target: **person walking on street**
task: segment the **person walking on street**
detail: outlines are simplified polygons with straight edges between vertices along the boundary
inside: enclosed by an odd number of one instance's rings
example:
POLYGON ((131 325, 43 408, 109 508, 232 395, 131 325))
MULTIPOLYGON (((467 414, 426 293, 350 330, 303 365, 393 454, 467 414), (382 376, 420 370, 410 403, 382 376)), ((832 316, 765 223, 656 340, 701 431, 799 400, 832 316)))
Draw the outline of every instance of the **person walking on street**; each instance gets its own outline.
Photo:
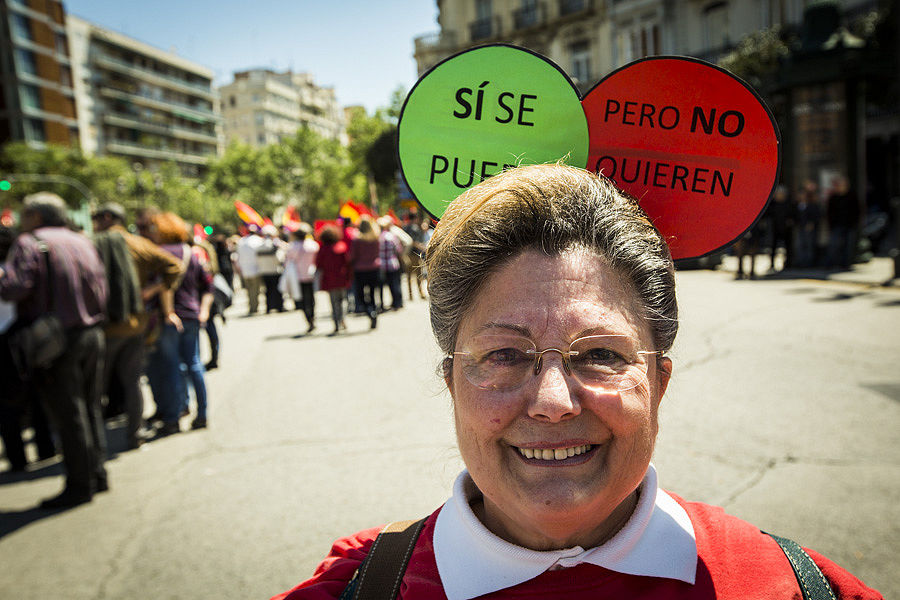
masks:
POLYGON ((770 259, 770 271, 775 273, 776 267, 775 260, 779 246, 783 246, 785 250, 785 256, 782 269, 793 268, 793 251, 794 205, 788 194, 787 186, 778 185, 767 211, 768 217, 770 221, 769 225, 772 233, 770 259))
POLYGON ((383 294, 383 284, 387 284, 391 294, 391 308, 396 311, 403 307, 403 298, 401 284, 401 264, 400 260, 404 251, 400 241, 394 232, 391 217, 385 216, 378 220, 378 224, 381 230, 379 237, 379 248, 382 278, 379 287, 381 291, 379 295, 381 302, 381 311, 386 310, 383 294))
POLYGON ((278 236, 278 229, 273 225, 269 224, 261 228, 264 238, 257 250, 257 263, 265 290, 266 304, 266 313, 273 311, 284 312, 284 301, 282 293, 279 287, 279 281, 283 268, 284 254, 286 245, 278 236))
POLYGON ((172 315, 174 291, 182 271, 181 263, 170 253, 163 250, 146 238, 129 233, 124 226, 126 214, 123 207, 115 203, 108 203, 99 207, 92 216, 96 242, 107 267, 107 273, 116 275, 117 286, 110 285, 111 298, 115 289, 127 294, 123 279, 127 279, 125 270, 133 267, 138 291, 136 302, 118 315, 112 315, 112 302, 105 327, 106 343, 104 389, 108 391, 115 382, 122 391, 125 413, 127 417, 127 436, 129 448, 136 448, 153 435, 143 424, 144 400, 140 384, 145 358, 145 335, 150 316, 144 305, 144 301, 157 295, 163 315, 172 315), (124 244, 130 260, 125 264, 116 251, 118 243, 124 244))
POLYGON ((336 226, 326 226, 320 231, 319 238, 321 245, 315 260, 316 269, 320 274, 320 288, 329 293, 335 330, 331 335, 335 335, 342 329, 346 329, 343 306, 346 296, 346 291, 350 284, 348 260, 347 256, 348 252, 347 245, 341 238, 341 232, 336 226))
POLYGON ((832 191, 828 198, 827 210, 826 214, 829 232, 829 241, 826 267, 834 269, 839 268, 848 269, 854 261, 860 214, 860 208, 856 197, 849 185, 847 178, 840 174, 834 179, 832 191))
POLYGON ((301 306, 308 325, 307 334, 315 330, 315 311, 314 280, 316 271, 315 262, 319 249, 319 244, 311 237, 312 229, 305 223, 301 223, 299 227, 292 235, 294 239, 289 246, 286 253, 285 268, 285 276, 296 282, 296 289, 292 289, 293 285, 289 283, 288 287, 296 305, 301 306))
POLYGON ((807 179, 799 195, 796 207, 795 229, 796 233, 795 264, 802 269, 817 266, 817 248, 821 215, 821 208, 818 195, 818 188, 815 182, 807 179))
POLYGON ((364 215, 361 219, 359 227, 359 236, 351 243, 349 261, 353 274, 353 283, 357 300, 357 307, 361 306, 370 319, 370 327, 374 330, 377 326, 377 311, 375 301, 375 291, 379 283, 380 268, 379 245, 379 231, 371 217, 364 215))
POLYGON ((29 324, 43 315, 54 313, 65 330, 65 344, 61 354, 47 366, 37 368, 30 381, 49 414, 61 441, 66 481, 61 493, 42 502, 41 507, 47 509, 65 508, 91 501, 94 493, 106 491, 109 485, 105 467, 106 449, 106 432, 100 405, 100 391, 105 343, 101 326, 105 316, 108 289, 103 264, 93 243, 86 237, 67 228, 67 210, 64 201, 54 193, 41 192, 26 197, 21 215, 21 233, 11 248, 8 260, 0 269, 0 298, 15 301, 18 317, 14 330, 29 324))
POLYGON ((407 215, 405 227, 404 225, 403 229, 411 239, 411 243, 408 249, 407 256, 407 276, 409 300, 413 301, 413 280, 415 279, 416 285, 420 298, 425 299, 425 296, 422 285, 423 281, 425 249, 424 236, 424 231, 415 213, 411 213, 407 215))
POLYGON ((263 242, 262 238, 259 234, 259 227, 251 224, 249 228, 249 233, 238 241, 236 251, 237 260, 236 265, 244 287, 247 291, 249 306, 248 314, 253 315, 258 312, 258 308, 261 280, 258 257, 257 253, 263 242))
POLYGON ((184 266, 184 273, 174 295, 175 323, 167 323, 162 330, 148 365, 148 375, 163 425, 158 432, 161 436, 180 432, 179 419, 187 413, 187 385, 180 366, 184 364, 193 388, 197 404, 197 413, 192 425, 193 429, 207 427, 207 392, 204 379, 205 371, 199 352, 199 331, 208 318, 214 292, 211 275, 204 269, 197 256, 185 242, 188 238, 187 228, 183 220, 173 213, 161 213, 155 220, 162 249, 174 255, 184 266))

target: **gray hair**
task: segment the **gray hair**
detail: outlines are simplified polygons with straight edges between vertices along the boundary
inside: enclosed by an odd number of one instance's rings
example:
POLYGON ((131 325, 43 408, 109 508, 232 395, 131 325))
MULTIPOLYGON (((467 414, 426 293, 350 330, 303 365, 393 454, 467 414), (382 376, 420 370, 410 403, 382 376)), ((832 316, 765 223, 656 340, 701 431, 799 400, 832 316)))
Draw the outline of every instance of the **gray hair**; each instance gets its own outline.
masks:
POLYGON ((23 206, 23 214, 34 214, 39 217, 43 226, 60 227, 67 225, 68 211, 67 207, 63 199, 56 194, 49 192, 38 192, 24 197, 23 206))
POLYGON ((470 189, 450 204, 437 226, 427 249, 426 260, 432 329, 441 349, 448 354, 454 350, 459 325, 488 277, 524 250, 537 249, 549 255, 557 255, 580 247, 598 253, 631 287, 643 317, 652 329, 656 350, 665 353, 671 349, 678 329, 674 268, 668 246, 634 199, 618 189, 607 179, 584 170, 561 165, 534 165, 514 168, 494 176, 470 189))

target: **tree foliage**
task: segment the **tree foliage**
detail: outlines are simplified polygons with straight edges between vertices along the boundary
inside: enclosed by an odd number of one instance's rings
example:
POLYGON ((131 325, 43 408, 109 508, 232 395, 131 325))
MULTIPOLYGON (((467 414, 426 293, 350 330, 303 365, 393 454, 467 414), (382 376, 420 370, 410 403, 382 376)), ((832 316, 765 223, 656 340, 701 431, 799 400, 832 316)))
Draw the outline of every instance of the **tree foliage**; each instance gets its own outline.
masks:
POLYGON ((219 229, 234 231, 239 223, 234 206, 236 199, 247 203, 265 217, 277 218, 288 205, 295 206, 304 220, 335 218, 342 202, 351 199, 365 202, 369 197, 369 181, 375 182, 384 209, 393 201, 396 164, 394 154, 395 125, 403 99, 402 88, 394 92, 390 107, 380 109, 371 117, 361 108, 352 115, 347 130, 350 142, 346 147, 305 127, 274 145, 257 148, 238 142, 230 144, 222 155, 209 162, 202 178, 186 178, 175 163, 164 163, 147 169, 118 157, 85 156, 79 150, 52 145, 39 149, 31 148, 23 143, 10 143, 0 148, 0 175, 16 173, 44 179, 36 182, 17 180, 10 191, 0 193, 0 207, 18 208, 26 194, 44 190, 60 194, 71 207, 92 207, 110 201, 119 202, 131 213, 142 207, 153 206, 178 213, 187 221, 210 224, 219 229), (72 180, 61 184, 59 179, 72 180))
POLYGON ((788 37, 789 32, 783 31, 781 27, 777 26, 752 33, 742 39, 735 49, 720 59, 717 64, 746 81, 755 88, 765 88, 777 73, 782 59, 790 55, 790 49, 788 37))

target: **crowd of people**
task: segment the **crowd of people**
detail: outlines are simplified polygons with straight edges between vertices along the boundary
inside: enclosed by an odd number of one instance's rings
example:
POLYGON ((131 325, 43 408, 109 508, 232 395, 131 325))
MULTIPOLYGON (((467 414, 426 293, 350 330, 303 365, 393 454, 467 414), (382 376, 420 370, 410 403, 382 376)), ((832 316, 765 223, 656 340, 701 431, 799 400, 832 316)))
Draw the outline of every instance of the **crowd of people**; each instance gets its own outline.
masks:
POLYGON ((181 419, 191 414, 189 387, 195 401, 191 429, 207 428, 207 401, 204 364, 200 361, 199 330, 205 328, 216 339, 213 315, 221 312, 214 284, 216 249, 206 241, 192 240, 186 223, 174 213, 146 209, 137 217, 137 235, 127 231, 125 210, 116 203, 105 204, 92 214, 93 233, 90 237, 70 224, 65 203, 56 194, 40 193, 26 197, 20 217, 20 234, 4 227, 0 241, 0 366, 4 385, 0 387, 0 431, 12 471, 26 470, 27 458, 21 432, 26 421, 34 428, 38 459, 52 458, 60 449, 65 470, 65 489, 40 503, 42 508, 63 508, 91 501, 93 494, 110 489, 105 463, 107 455, 107 419, 121 415, 126 422, 127 446, 133 450, 148 440, 181 432, 181 419), (146 420, 142 375, 147 376, 156 412, 146 420), (56 328, 57 335, 40 336, 56 328), (50 325, 42 333, 37 326, 50 325))
POLYGON ((374 330, 380 313, 404 308, 402 273, 406 273, 409 298, 425 298, 423 256, 431 233, 430 220, 408 214, 402 227, 391 217, 362 216, 356 225, 342 218, 315 231, 305 222, 282 228, 250 225, 243 236, 196 237, 179 215, 148 208, 138 212, 130 232, 124 207, 114 203, 103 204, 93 214, 91 236, 71 224, 62 198, 46 192, 25 198, 18 232, 5 226, 0 231, 0 367, 5 385, 0 391, 0 433, 12 471, 24 471, 28 464, 22 430, 30 425, 39 462, 61 454, 67 477, 63 491, 41 503, 44 508, 66 507, 89 501, 93 494, 110 489, 104 464, 107 454, 107 427, 114 420, 125 428, 127 448, 134 449, 151 440, 181 432, 183 420, 190 416, 190 429, 208 428, 208 400, 204 373, 218 367, 220 345, 216 317, 223 323, 238 280, 248 293, 248 314, 259 314, 262 295, 266 313, 287 311, 288 302, 305 316, 308 334, 316 329, 316 291, 328 293, 335 336, 346 328, 345 314, 365 314, 374 330), (64 349, 50 363, 37 366, 26 364, 9 342, 47 313, 58 315, 65 334, 64 349), (201 361, 200 330, 209 336, 210 360, 201 361))
POLYGON ((409 300, 413 299, 414 287, 421 299, 426 298, 423 286, 423 255, 431 234, 430 219, 420 219, 414 213, 407 215, 402 227, 389 216, 379 218, 363 215, 355 227, 349 219, 339 218, 337 223, 324 225, 316 234, 308 224, 301 223, 281 233, 272 223, 261 226, 250 225, 246 234, 234 243, 235 267, 248 294, 250 315, 259 313, 259 291, 264 291, 265 313, 286 311, 285 299, 290 298, 294 308, 303 312, 310 332, 315 330, 315 290, 328 292, 334 328, 330 335, 336 335, 346 328, 345 315, 350 312, 368 315, 371 328, 376 329, 379 313, 403 308, 402 275, 406 272, 409 300))
POLYGON ((824 194, 815 181, 807 180, 793 196, 785 185, 778 186, 764 215, 736 245, 735 250, 738 260, 737 279, 756 278, 755 254, 762 252, 769 255, 769 272, 787 269, 823 268, 829 270, 848 269, 855 262, 859 237, 861 212, 859 202, 846 177, 839 175, 833 178, 824 194), (785 254, 779 265, 776 259, 780 250, 785 254), (749 268, 744 265, 749 261, 749 268))

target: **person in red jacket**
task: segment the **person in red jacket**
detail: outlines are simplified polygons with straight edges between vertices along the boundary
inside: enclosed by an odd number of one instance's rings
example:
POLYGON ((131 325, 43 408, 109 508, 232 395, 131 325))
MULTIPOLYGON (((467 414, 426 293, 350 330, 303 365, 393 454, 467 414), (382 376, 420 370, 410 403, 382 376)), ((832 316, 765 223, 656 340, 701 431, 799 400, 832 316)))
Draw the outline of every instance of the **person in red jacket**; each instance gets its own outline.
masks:
MULTIPOLYGON (((450 204, 435 230, 426 255, 431 327, 444 354, 443 376, 452 397, 459 450, 466 467, 456 480, 451 498, 428 518, 408 553, 408 567, 394 580, 401 599, 544 598, 587 599, 799 599, 802 592, 787 555, 773 537, 713 506, 686 501, 661 489, 651 459, 658 429, 658 411, 673 370, 670 352, 678 327, 673 261, 665 241, 634 200, 601 176, 562 165, 537 165, 510 169, 475 186, 450 204)), ((276 599, 339 598, 351 581, 362 588, 378 529, 370 529, 337 541, 312 577, 276 599)), ((838 598, 879 599, 881 595, 823 556, 806 551, 838 598)))
POLYGON ((332 315, 335 327, 334 332, 330 335, 335 335, 342 329, 346 329, 343 307, 347 290, 350 284, 350 272, 347 243, 342 240, 340 231, 335 226, 326 226, 320 231, 319 240, 321 246, 315 260, 316 269, 320 276, 320 289, 328 292, 330 297, 332 309, 332 315))

